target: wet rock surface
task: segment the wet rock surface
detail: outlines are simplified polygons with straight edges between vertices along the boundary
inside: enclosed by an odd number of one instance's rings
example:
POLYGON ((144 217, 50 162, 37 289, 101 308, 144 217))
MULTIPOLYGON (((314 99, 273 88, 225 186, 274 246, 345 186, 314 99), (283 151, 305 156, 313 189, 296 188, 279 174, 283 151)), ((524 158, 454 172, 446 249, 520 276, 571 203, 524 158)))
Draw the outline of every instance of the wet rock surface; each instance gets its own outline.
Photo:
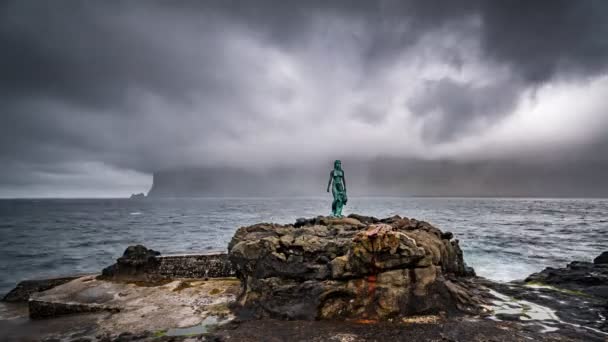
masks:
POLYGON ((54 287, 68 282, 72 280, 77 278, 77 276, 70 277, 66 277, 49 279, 33 280, 29 280, 21 281, 16 287, 3 297, 2 301, 9 302, 27 302, 32 294, 50 289, 54 287))
MULTIPOLYGON (((157 332, 156 337, 170 335, 172 330, 200 326, 213 317, 214 324, 233 317, 227 305, 235 300, 241 283, 235 278, 187 279, 175 279, 165 284, 150 284, 115 282, 98 279, 94 276, 85 276, 43 292, 34 294, 29 302, 29 316, 40 322, 40 319, 50 320, 61 317, 98 314, 95 324, 94 334, 111 334, 117 332, 126 332, 137 335, 152 331, 157 332)), ((198 329, 190 329, 195 332, 204 330, 198 329)), ((92 333, 88 331, 89 338, 92 333)))
POLYGON ((387 322, 368 322, 364 323, 344 321, 283 321, 267 319, 243 322, 232 327, 223 328, 212 336, 221 341, 234 341, 245 342, 264 341, 271 342, 294 341, 327 342, 360 342, 375 341, 379 342, 394 341, 496 342, 533 341, 585 341, 578 338, 572 338, 553 333, 541 333, 536 331, 522 329, 520 324, 512 322, 499 322, 472 317, 446 317, 427 315, 415 317, 411 320, 387 322))
POLYGON ((600 256, 596 257, 593 263, 589 262, 573 261, 563 268, 555 268, 549 267, 538 273, 534 273, 526 278, 525 281, 529 282, 556 286, 574 291, 579 291, 585 294, 603 298, 608 300, 608 252, 604 252, 600 256))
POLYGON ((293 225, 261 224, 239 229, 230 243, 230 254, 163 256, 142 246, 127 249, 121 260, 101 277, 93 275, 21 283, 13 292, 15 298, 30 298, 28 303, 0 303, 0 330, 3 341, 341 341, 385 341, 392 340, 439 341, 606 341, 608 337, 608 301, 600 290, 605 284, 606 252, 589 262, 573 262, 563 268, 548 268, 521 281, 504 283, 473 276, 472 270, 466 266, 458 242, 450 232, 443 232, 428 223, 396 216, 383 219, 351 214, 348 218, 319 217, 299 220, 293 225), (239 278, 214 278, 223 274, 238 274, 239 278))
POLYGON ((240 228, 235 234, 229 245, 229 257, 243 285, 243 292, 239 299, 240 313, 245 317, 270 317, 284 319, 386 319, 397 316, 446 311, 480 312, 482 301, 462 281, 472 273, 465 263, 457 240, 451 240, 452 234, 445 233, 425 222, 398 216, 382 219, 353 215, 347 218, 318 217, 311 219, 300 219, 293 225, 261 224, 240 228))
POLYGON ((605 341, 608 337, 608 325, 605 318, 608 313, 608 307, 603 299, 549 286, 527 284, 521 281, 517 281, 505 283, 494 282, 481 278, 475 278, 474 282, 481 286, 491 289, 490 294, 495 297, 492 302, 490 318, 495 319, 512 321, 521 325, 522 329, 531 330, 567 337, 577 341, 605 341))

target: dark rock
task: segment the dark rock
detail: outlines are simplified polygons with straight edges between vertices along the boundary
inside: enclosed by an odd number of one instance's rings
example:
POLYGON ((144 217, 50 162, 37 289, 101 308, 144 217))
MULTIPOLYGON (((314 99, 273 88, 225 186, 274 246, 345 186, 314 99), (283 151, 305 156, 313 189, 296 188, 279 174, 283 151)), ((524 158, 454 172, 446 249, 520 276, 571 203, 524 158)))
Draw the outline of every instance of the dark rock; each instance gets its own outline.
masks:
POLYGON ((294 227, 298 228, 307 225, 309 222, 309 220, 305 218, 297 218, 295 223, 294 226, 294 227))
POLYGON ((149 249, 142 245, 135 245, 127 248, 121 257, 117 259, 117 263, 102 270, 101 278, 110 280, 131 281, 156 281, 164 277, 158 273, 160 262, 157 257, 161 254, 159 252, 149 249))
POLYGON ((141 199, 145 199, 146 197, 144 193, 139 193, 137 194, 132 194, 130 197, 130 199, 140 200, 141 199))
POLYGON ((521 321, 521 317, 523 317, 519 314, 513 314, 503 313, 499 313, 495 315, 498 319, 506 321, 521 321))
POLYGON ((447 232, 443 232, 441 235, 441 239, 451 240, 453 237, 453 233, 448 231, 447 232))
POLYGON ((373 224, 381 222, 379 221, 381 220, 377 218, 372 216, 366 216, 355 214, 354 213, 347 216, 350 218, 352 218, 356 219, 362 223, 367 224, 373 224))
MULTIPOLYGON (((477 283, 479 288, 487 287, 507 297, 508 302, 511 306, 519 301, 526 301, 522 303, 529 310, 529 302, 552 310, 560 321, 540 321, 544 325, 551 325, 559 329, 560 333, 566 335, 572 333, 576 336, 575 341, 605 341, 605 335, 600 332, 608 333, 608 327, 604 318, 608 312, 607 302, 604 298, 592 296, 582 292, 568 290, 562 287, 552 286, 532 286, 521 281, 506 282, 496 282, 481 278, 469 278, 470 282, 477 283), (572 323, 586 327, 576 329, 572 323)), ((524 324, 534 323, 535 317, 527 317, 528 310, 513 310, 520 320, 524 320, 524 324)), ((499 313, 495 317, 504 320, 510 320, 504 313, 499 313)))
POLYGON ((476 273, 473 267, 467 266, 465 266, 465 276, 470 277, 475 277, 476 275, 476 273))
POLYGON ((396 222, 402 219, 399 215, 396 215, 386 218, 380 220, 381 223, 385 223, 388 224, 396 222))
POLYGON ((595 259, 600 261, 599 263, 594 261, 595 263, 575 261, 570 263, 564 268, 558 268, 546 267, 543 271, 532 274, 525 279, 526 282, 536 282, 581 292, 592 296, 596 296, 604 298, 608 298, 608 268, 606 264, 602 263, 603 257, 607 253, 605 252, 595 259))
POLYGON ((15 288, 5 295, 2 301, 9 302, 27 302, 32 294, 38 292, 44 291, 65 283, 77 278, 77 276, 73 276, 71 277, 66 277, 49 279, 37 280, 29 280, 21 281, 15 288))
POLYGON ((320 217, 308 220, 301 219, 294 225, 261 224, 240 228, 235 234, 229 245, 229 258, 236 269, 244 289, 239 301, 241 314, 246 316, 288 319, 387 318, 402 315, 457 310, 476 311, 479 303, 457 279, 471 273, 465 265, 458 242, 441 239, 442 232, 428 223, 395 216, 379 221, 391 223, 364 224, 375 221, 367 217, 351 215, 347 218, 320 217))
POLYGON ((86 313, 106 311, 113 312, 118 312, 120 309, 104 305, 87 304, 73 303, 53 302, 33 300, 29 300, 28 303, 29 313, 29 317, 33 319, 37 319, 50 318, 68 314, 86 313))
POLYGON ((322 224, 327 224, 329 219, 330 220, 335 220, 338 218, 329 218, 321 216, 316 217, 308 219, 306 218, 298 218, 293 226, 297 228, 303 227, 306 226, 312 226, 322 224))
POLYGON ((183 255, 158 257, 160 264, 157 270, 160 276, 170 278, 214 278, 235 277, 236 271, 230 262, 226 253, 219 253, 217 254, 183 255))
POLYGON ((608 251, 602 252, 599 256, 594 259, 593 263, 596 264, 608 264, 608 251))

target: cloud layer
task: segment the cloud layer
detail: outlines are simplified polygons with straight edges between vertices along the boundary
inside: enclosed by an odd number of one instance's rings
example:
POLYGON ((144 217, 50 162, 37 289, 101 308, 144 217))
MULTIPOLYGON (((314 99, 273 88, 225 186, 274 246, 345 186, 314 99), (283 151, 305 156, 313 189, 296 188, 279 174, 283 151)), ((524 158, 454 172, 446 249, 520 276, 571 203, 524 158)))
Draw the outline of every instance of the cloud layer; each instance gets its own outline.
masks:
POLYGON ((604 147, 608 145, 608 77, 606 71, 608 64, 608 4, 604 1, 559 1, 512 1, 505 3, 482 1, 359 1, 284 1, 80 2, 4 1, 0 6, 0 100, 3 104, 0 131, 0 196, 107 195, 126 193, 149 186, 151 172, 190 166, 265 169, 323 165, 335 158, 375 161, 378 157, 407 160, 449 160, 459 162, 521 161, 525 165, 543 163, 555 166, 607 161, 604 147))

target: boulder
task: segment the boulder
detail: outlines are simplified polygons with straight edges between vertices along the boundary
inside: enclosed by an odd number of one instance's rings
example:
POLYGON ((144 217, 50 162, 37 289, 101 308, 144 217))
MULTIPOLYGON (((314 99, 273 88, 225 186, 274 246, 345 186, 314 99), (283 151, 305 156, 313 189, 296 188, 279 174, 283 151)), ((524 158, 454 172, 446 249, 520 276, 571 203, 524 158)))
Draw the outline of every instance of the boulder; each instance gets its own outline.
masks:
POLYGON ((108 280, 133 281, 156 281, 164 277, 160 276, 158 271, 160 264, 158 257, 161 253, 150 249, 142 245, 134 245, 127 248, 121 257, 118 258, 116 263, 103 269, 100 278, 108 280))
POLYGON ((596 264, 608 264, 608 251, 605 251, 602 253, 594 259, 593 263, 596 264))
POLYGON ((480 310, 479 304, 459 280, 471 274, 466 266, 457 240, 452 240, 452 234, 445 233, 426 222, 395 216, 383 220, 357 215, 351 215, 347 218, 318 217, 311 219, 298 219, 295 225, 259 224, 238 229, 229 245, 229 258, 242 283, 243 290, 239 298, 239 312, 244 316, 289 319, 386 319, 398 316, 461 310, 476 312, 480 310))

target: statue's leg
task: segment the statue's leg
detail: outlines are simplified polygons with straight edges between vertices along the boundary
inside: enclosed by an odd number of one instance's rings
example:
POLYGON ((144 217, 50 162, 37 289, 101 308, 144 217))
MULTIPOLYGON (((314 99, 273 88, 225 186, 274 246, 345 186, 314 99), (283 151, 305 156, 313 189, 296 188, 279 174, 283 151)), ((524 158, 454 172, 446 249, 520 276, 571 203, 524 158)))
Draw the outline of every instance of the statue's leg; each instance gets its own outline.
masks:
POLYGON ((342 217, 343 202, 341 199, 337 201, 336 208, 336 212, 335 216, 338 217, 342 217))
POLYGON ((335 187, 335 183, 333 187, 332 185, 332 195, 333 199, 332 206, 332 212, 331 216, 336 217, 337 215, 337 208, 339 200, 339 195, 336 190, 335 187))
POLYGON ((334 198, 333 202, 332 203, 332 216, 336 216, 337 214, 337 201, 338 203, 337 199, 334 198))

